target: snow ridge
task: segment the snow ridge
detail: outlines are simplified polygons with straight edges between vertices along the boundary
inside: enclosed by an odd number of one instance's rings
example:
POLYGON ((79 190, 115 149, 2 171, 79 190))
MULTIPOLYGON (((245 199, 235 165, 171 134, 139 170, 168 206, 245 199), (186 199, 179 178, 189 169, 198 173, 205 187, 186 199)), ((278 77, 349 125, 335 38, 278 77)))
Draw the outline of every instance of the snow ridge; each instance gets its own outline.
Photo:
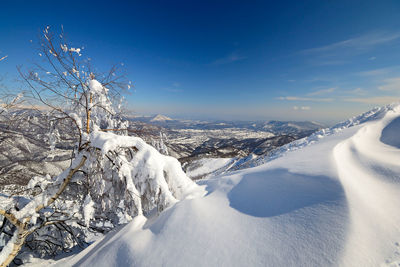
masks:
POLYGON ((394 103, 381 107, 376 107, 369 111, 353 117, 345 121, 339 123, 332 127, 323 129, 314 133, 307 137, 297 140, 273 150, 265 156, 255 158, 251 155, 237 162, 234 166, 228 170, 231 171, 249 168, 258 166, 275 159, 283 156, 288 152, 297 150, 314 143, 325 137, 339 132, 347 128, 362 124, 368 122, 380 119, 384 117, 388 111, 400 109, 400 103, 394 103))
MULTIPOLYGON (((400 157, 399 150, 390 143, 386 145, 379 140, 384 134, 384 129, 391 124, 398 126, 400 121, 394 119, 399 118, 400 106, 391 105, 371 114, 374 118, 379 117, 380 119, 362 127, 356 134, 336 145, 333 150, 334 159, 337 167, 339 179, 344 189, 348 203, 350 216, 350 229, 341 264, 345 266, 361 266, 376 265, 380 263, 378 259, 383 256, 387 258, 386 262, 398 266, 400 258, 397 252, 392 253, 398 256, 394 259, 386 252, 393 251, 393 247, 398 246, 398 231, 400 200, 398 189, 399 176, 398 176, 400 157), (384 166, 385 171, 381 172, 384 166), (397 260, 397 264, 393 261, 397 260)), ((365 121, 371 121, 367 117, 365 121)))

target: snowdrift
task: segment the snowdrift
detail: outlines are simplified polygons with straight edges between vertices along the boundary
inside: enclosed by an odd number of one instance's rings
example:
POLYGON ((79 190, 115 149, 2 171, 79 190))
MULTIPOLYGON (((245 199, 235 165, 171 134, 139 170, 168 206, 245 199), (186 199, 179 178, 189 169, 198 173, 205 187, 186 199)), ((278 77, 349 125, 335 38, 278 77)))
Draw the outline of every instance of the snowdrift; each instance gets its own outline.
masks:
POLYGON ((400 123, 400 105, 391 105, 372 111, 284 147, 262 165, 199 182, 208 192, 206 196, 182 200, 163 212, 156 218, 135 217, 133 221, 118 231, 113 232, 93 244, 79 254, 58 262, 58 266, 375 266, 400 264, 400 164, 399 135, 400 123))

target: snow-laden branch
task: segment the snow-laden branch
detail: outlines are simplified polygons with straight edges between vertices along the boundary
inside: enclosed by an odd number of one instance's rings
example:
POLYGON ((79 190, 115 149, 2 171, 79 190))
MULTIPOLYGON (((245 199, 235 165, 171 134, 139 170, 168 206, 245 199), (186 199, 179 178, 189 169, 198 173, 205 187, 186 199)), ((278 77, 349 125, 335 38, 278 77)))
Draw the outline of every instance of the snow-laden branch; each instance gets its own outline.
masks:
POLYGON ((75 158, 70 168, 61 173, 55 180, 55 181, 48 190, 43 191, 42 193, 38 195, 22 209, 20 211, 16 212, 15 217, 19 219, 28 218, 32 217, 36 213, 46 207, 50 206, 63 192, 75 173, 83 166, 87 158, 84 154, 81 157, 75 158))
POLYGON ((91 146, 100 150, 99 161, 92 162, 88 161, 88 169, 102 169, 104 172, 93 173, 92 179, 98 179, 102 176, 104 177, 102 185, 90 188, 90 194, 101 212, 113 213, 121 223, 127 218, 142 214, 148 212, 154 208, 160 211, 182 199, 190 196, 204 194, 204 190, 200 188, 184 173, 178 160, 172 157, 160 154, 155 148, 147 144, 140 137, 125 136, 121 136, 108 132, 93 131, 90 136, 91 146))
POLYGON ((36 218, 40 216, 39 212, 45 207, 49 207, 63 192, 75 173, 83 166, 86 160, 86 156, 82 156, 82 157, 75 159, 71 167, 58 176, 51 189, 45 191, 35 197, 19 211, 17 211, 13 214, 2 210, 0 210, 0 214, 6 217, 17 229, 13 236, 2 250, 0 253, 0 266, 8 266, 21 249, 25 241, 26 237, 41 226, 36 224, 36 218))

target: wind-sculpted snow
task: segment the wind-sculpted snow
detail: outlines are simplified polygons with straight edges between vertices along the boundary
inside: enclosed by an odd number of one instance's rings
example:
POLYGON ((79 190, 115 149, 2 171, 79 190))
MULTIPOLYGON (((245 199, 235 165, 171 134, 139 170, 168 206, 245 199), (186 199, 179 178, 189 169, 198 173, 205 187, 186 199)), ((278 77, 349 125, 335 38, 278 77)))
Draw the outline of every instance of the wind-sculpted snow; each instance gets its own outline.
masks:
MULTIPOLYGON (((330 128, 323 129, 314 133, 309 136, 292 142, 288 144, 282 146, 270 152, 265 156, 254 159, 250 156, 244 159, 233 167, 230 168, 230 171, 248 168, 258 166, 272 160, 282 156, 287 152, 296 150, 314 143, 321 139, 325 137, 339 132, 347 128, 351 127, 370 121, 377 120, 383 117, 388 111, 398 108, 398 104, 393 104, 381 107, 377 107, 358 116, 353 117, 330 128)), ((396 126, 396 130, 400 127, 396 126)), ((392 131, 396 131, 394 128, 392 131)))
POLYGON ((284 153, 260 166, 234 172, 198 182, 206 186, 208 194, 203 197, 181 201, 154 218, 138 217, 120 231, 97 242, 73 258, 58 262, 59 265, 92 266, 308 266, 397 266, 400 262, 400 178, 400 149, 392 142, 399 133, 389 130, 397 125, 400 114, 400 105, 391 105, 362 115, 304 140, 287 148, 284 153))
MULTIPOLYGON (((284 156, 288 152, 297 150, 309 145, 313 144, 323 138, 339 132, 344 129, 358 125, 365 122, 380 119, 385 115, 387 111, 391 110, 397 106, 397 104, 387 105, 388 106, 374 108, 373 110, 366 112, 358 116, 353 117, 330 128, 326 128, 318 131, 304 138, 299 139, 273 149, 261 156, 251 154, 246 157, 238 157, 232 158, 231 163, 221 167, 211 172, 207 173, 208 177, 216 176, 233 171, 259 166, 277 158, 284 156)), ((393 134, 399 129, 398 123, 383 131, 383 143, 388 138, 392 138, 393 134), (389 132, 386 136, 385 132, 389 132)), ((392 142, 394 146, 400 146, 398 139, 395 135, 392 140, 387 140, 387 142, 392 142)))
POLYGON ((382 134, 380 140, 381 142, 395 147, 400 148, 400 137, 399 139, 400 131, 400 118, 396 118, 390 123, 382 130, 382 134))
POLYGON ((269 217, 276 216, 294 211, 309 206, 321 203, 327 203, 341 198, 344 193, 339 183, 323 175, 315 176, 292 173, 285 169, 276 169, 262 173, 270 179, 266 179, 257 174, 254 175, 250 174, 244 177, 237 186, 236 186, 229 192, 228 197, 230 202, 230 206, 241 212, 252 216, 261 217, 269 217), (267 204, 265 203, 273 203, 273 205, 267 204))
POLYGON ((399 128, 400 108, 399 106, 389 111, 381 120, 369 123, 360 129, 354 136, 339 143, 334 150, 334 158, 337 166, 339 179, 345 191, 349 207, 350 219, 349 231, 342 261, 345 266, 351 263, 355 266, 376 266, 386 258, 387 263, 398 260, 396 266, 400 263, 400 257, 395 246, 396 242, 400 240, 400 212, 400 152, 398 148, 391 145, 398 145, 399 131, 393 131, 392 128, 399 128), (386 140, 386 144, 379 141, 386 140))

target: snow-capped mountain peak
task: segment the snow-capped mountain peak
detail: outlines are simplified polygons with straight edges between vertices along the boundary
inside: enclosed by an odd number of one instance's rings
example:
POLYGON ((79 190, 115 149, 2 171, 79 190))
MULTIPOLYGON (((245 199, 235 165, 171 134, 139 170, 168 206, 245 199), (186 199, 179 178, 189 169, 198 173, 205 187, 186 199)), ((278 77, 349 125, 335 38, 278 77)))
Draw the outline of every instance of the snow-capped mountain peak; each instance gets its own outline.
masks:
POLYGON ((159 114, 155 116, 149 121, 154 122, 160 122, 170 121, 174 120, 164 115, 159 114))

